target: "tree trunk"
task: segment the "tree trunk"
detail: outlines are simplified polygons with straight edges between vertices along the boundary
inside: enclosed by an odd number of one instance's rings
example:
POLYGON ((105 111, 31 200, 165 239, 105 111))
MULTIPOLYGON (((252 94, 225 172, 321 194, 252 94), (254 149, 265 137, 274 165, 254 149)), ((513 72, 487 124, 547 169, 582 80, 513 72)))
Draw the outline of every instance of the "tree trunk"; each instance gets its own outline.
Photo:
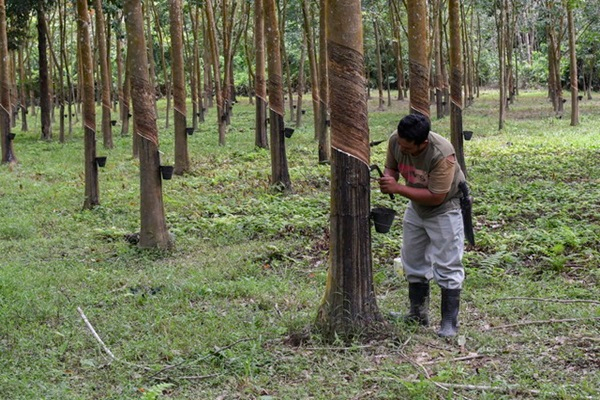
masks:
POLYGON ((506 75, 505 51, 506 17, 506 5, 504 0, 500 4, 500 8, 498 12, 496 24, 497 26, 498 44, 499 78, 499 100, 498 129, 502 130, 504 126, 506 107, 506 85, 505 81, 506 75))
POLYGON ((363 43, 361 4, 359 0, 342 1, 328 0, 326 12, 327 24, 328 65, 331 93, 331 128, 332 132, 331 183, 330 261, 324 297, 318 312, 316 324, 329 341, 338 337, 348 341, 382 322, 382 317, 377 306, 372 273, 370 218, 370 158, 367 101, 365 91, 363 43))
POLYGON ((383 93, 383 75, 382 62, 380 40, 380 36, 378 23, 376 18, 374 18, 373 23, 374 34, 376 43, 375 48, 377 67, 377 75, 378 97, 378 110, 381 111, 385 110, 384 104, 385 104, 383 93))
POLYGON ((25 69, 24 61, 23 56, 23 45, 21 45, 18 50, 19 66, 20 93, 21 113, 21 130, 24 132, 28 131, 27 114, 28 114, 27 99, 27 89, 25 69))
POLYGON ((41 139, 46 140, 52 140, 51 112, 52 104, 50 92, 49 67, 47 51, 47 35, 44 9, 42 4, 40 4, 37 9, 37 20, 38 42, 39 66, 40 96, 41 130, 41 139))
POLYGON ((571 126, 577 126, 579 123, 578 78, 575 29, 573 18, 573 6, 572 2, 567 2, 567 9, 568 29, 569 43, 570 65, 570 75, 571 97, 571 126))
POLYGON ((320 92, 319 101, 320 99, 319 111, 320 115, 317 121, 319 125, 318 138, 318 142, 319 164, 330 163, 331 151, 331 142, 328 128, 330 121, 328 116, 329 106, 329 93, 327 52, 326 31, 326 17, 325 12, 326 0, 320 0, 320 17, 319 26, 320 30, 319 39, 319 88, 320 92))
POLYGON ((307 39, 308 55, 310 65, 311 89, 313 107, 314 129, 314 137, 319 138, 318 133, 320 130, 320 124, 317 122, 320 117, 320 109, 319 78, 318 74, 316 48, 315 49, 311 15, 308 0, 302 0, 303 16, 303 21, 304 31, 307 39))
POLYGON ((96 161, 96 120, 94 96, 93 58, 90 40, 90 18, 87 4, 87 0, 77 0, 77 14, 79 53, 79 59, 82 64, 83 75, 78 78, 82 80, 83 94, 82 92, 83 104, 84 144, 85 180, 85 192, 84 209, 91 209, 99 204, 98 167, 96 161))
MULTIPOLYGON (((9 136, 11 123, 10 104, 10 98, 9 69, 8 63, 4 62, 0 62, 0 132, 2 156, 2 163, 16 163, 17 161, 13 149, 12 140, 9 136)), ((8 45, 7 32, 6 9, 4 0, 0 0, 0 60, 8 60, 8 45)))
POLYGON ((265 59, 264 20, 264 11, 263 0, 255 0, 254 16, 255 18, 254 37, 255 45, 255 60, 256 64, 255 81, 256 106, 255 121, 255 145, 260 148, 269 148, 269 144, 267 138, 267 124, 266 120, 267 110, 267 99, 265 75, 265 59))
POLYGON ((221 76, 218 45, 217 40, 217 32, 213 9, 212 0, 207 0, 206 2, 205 11, 207 19, 207 29, 210 46, 211 51, 210 51, 212 67, 214 73, 214 77, 213 81, 215 86, 216 99, 217 103, 217 119, 218 129, 219 145, 224 146, 226 142, 226 132, 227 112, 225 108, 220 76, 221 76))
POLYGON ((435 69, 434 74, 435 80, 434 84, 435 90, 436 115, 438 119, 444 118, 443 101, 443 87, 442 64, 441 39, 442 33, 442 15, 440 1, 436 0, 433 4, 434 9, 433 24, 433 48, 435 69))
POLYGON ((303 33, 302 38, 301 53, 298 70, 297 97, 296 119, 295 117, 296 124, 296 128, 302 127, 303 103, 302 105, 303 99, 305 81, 304 74, 304 67, 306 56, 306 37, 303 33))
POLYGON ((154 3, 152 3, 153 11, 155 19, 156 30, 158 35, 160 52, 161 58, 161 64, 163 71, 163 76, 165 84, 166 107, 165 114, 165 129, 168 129, 170 125, 171 92, 171 81, 169 77, 165 56, 164 47, 164 42, 161 24, 160 23, 160 18, 156 9, 154 3))
POLYGON ((407 2, 408 14, 408 22, 410 77, 409 79, 410 91, 410 113, 419 113, 427 117, 430 117, 429 98, 429 76, 430 72, 429 63, 429 47, 428 33, 429 25, 427 0, 416 0, 407 2))
POLYGON ((132 98, 134 113, 135 134, 140 136, 140 202, 141 225, 139 247, 144 248, 154 248, 167 249, 172 247, 172 242, 166 224, 162 194, 158 134, 155 110, 155 94, 153 89, 150 85, 144 28, 144 21, 141 6, 141 0, 124 0, 124 9, 127 32, 128 53, 130 58, 132 98))
POLYGON ((170 22, 171 49, 174 108, 175 138, 175 163, 174 174, 181 175, 189 171, 189 161, 186 128, 186 102, 185 79, 183 49, 183 29, 182 24, 183 16, 181 0, 170 0, 170 6, 169 10, 170 22))
POLYGON ((290 192, 292 188, 289 174, 286 151, 284 132, 284 101, 283 90, 280 40, 276 0, 264 0, 265 24, 266 32, 269 32, 266 39, 268 58, 268 80, 269 108, 271 152, 271 168, 272 172, 271 183, 274 188, 283 192, 290 192))
POLYGON ((113 149, 113 143, 111 123, 111 111, 112 107, 111 102, 111 80, 108 63, 109 63, 106 36, 105 31, 106 31, 104 14, 102 8, 102 0, 94 0, 94 4, 96 20, 96 31, 98 47, 102 89, 102 128, 104 149, 113 149))
POLYGON ((463 66, 463 62, 462 58, 463 50, 461 46, 461 25, 460 0, 449 0, 448 6, 449 14, 450 49, 450 68, 451 72, 450 91, 451 99, 450 110, 451 141, 455 150, 457 160, 462 170, 466 175, 466 169, 463 145, 463 124, 462 120, 463 100, 462 96, 463 66))
POLYGON ((397 0, 391 0, 391 21, 393 33, 393 37, 392 46, 393 44, 394 57, 396 61, 397 80, 398 100, 404 100, 404 89, 405 85, 404 76, 404 68, 402 56, 401 31, 400 28, 400 19, 399 6, 397 0))

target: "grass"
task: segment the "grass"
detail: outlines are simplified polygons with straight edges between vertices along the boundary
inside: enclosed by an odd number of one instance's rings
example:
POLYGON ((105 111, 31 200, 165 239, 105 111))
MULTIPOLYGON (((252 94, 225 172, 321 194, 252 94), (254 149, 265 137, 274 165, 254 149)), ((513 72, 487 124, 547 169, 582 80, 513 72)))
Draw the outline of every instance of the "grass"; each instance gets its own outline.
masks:
MULTIPOLYGON (((107 166, 100 170, 100 207, 83 212, 83 140, 80 126, 66 144, 39 141, 38 122, 30 118, 30 132, 16 130, 15 151, 20 164, 0 167, 0 399, 420 399, 449 398, 508 399, 522 398, 565 399, 593 398, 600 396, 600 285, 600 207, 598 201, 600 170, 599 100, 582 101, 581 125, 571 128, 567 117, 556 119, 542 92, 523 92, 510 110, 504 131, 497 131, 496 94, 485 91, 475 104, 464 111, 464 128, 475 131, 473 140, 464 143, 473 195, 477 245, 465 253, 467 276, 461 310, 460 337, 446 342, 434 334, 439 320, 439 289, 433 287, 432 328, 424 329, 391 322, 385 339, 351 343, 326 343, 310 328, 325 288, 328 248, 329 167, 319 165, 309 109, 304 123, 286 143, 294 193, 285 197, 269 189, 270 152, 254 148, 253 109, 244 98, 236 105, 226 145, 219 147, 213 112, 189 140, 192 173, 163 182, 165 212, 177 246, 171 252, 140 251, 123 238, 139 229, 138 163, 130 154, 130 138, 119 137, 115 127, 115 149, 97 151, 108 156, 107 166), (109 358, 77 312, 79 306, 117 361, 109 358)), ((373 268, 379 306, 383 313, 407 308, 407 283, 393 271, 393 260, 399 252, 402 236, 399 219, 388 234, 372 234, 373 268)), ((386 112, 370 111, 371 139, 386 139, 408 107, 407 102, 394 102, 386 112)), ((371 205, 393 206, 401 215, 406 202, 392 201, 373 187, 371 205)), ((161 150, 172 159, 173 145, 170 130, 159 119, 161 150)), ((386 145, 373 147, 372 162, 383 165, 386 145)), ((448 136, 449 118, 433 121, 434 130, 448 136)))

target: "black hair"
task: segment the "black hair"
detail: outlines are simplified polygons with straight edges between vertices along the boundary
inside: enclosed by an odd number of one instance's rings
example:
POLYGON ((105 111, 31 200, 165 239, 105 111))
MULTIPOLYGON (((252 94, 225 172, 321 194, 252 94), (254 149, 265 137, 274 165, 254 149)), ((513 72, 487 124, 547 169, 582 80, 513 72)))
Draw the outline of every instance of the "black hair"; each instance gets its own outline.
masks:
POLYGON ((429 119, 421 114, 410 114, 401 119, 397 127, 398 136, 401 138, 418 145, 422 144, 428 137, 431 127, 429 119))

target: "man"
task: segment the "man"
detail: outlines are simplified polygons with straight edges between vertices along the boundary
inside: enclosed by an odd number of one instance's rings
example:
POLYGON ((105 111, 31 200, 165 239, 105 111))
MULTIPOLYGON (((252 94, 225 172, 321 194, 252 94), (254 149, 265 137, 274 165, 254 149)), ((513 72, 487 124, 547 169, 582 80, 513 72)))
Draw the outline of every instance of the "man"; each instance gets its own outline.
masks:
POLYGON ((438 336, 451 337, 457 335, 460 295, 464 274, 462 259, 464 247, 464 231, 460 205, 460 191, 458 185, 465 177, 456 159, 454 148, 448 140, 430 130, 430 121, 420 114, 412 114, 403 118, 389 140, 384 175, 379 181, 382 192, 404 196, 410 200, 403 219, 403 240, 401 256, 405 276, 409 284, 410 312, 403 318, 408 321, 413 321, 427 327, 429 323, 429 281, 433 278, 441 288, 441 303, 442 321, 438 336), (406 184, 397 182, 401 174, 406 184))

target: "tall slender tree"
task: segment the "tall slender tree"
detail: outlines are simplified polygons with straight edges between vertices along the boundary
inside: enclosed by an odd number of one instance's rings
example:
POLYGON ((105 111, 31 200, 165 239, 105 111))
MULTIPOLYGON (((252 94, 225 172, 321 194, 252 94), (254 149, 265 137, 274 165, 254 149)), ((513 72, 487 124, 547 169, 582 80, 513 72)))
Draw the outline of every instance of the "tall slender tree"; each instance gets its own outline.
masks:
POLYGON ((319 108, 319 118, 315 119, 318 126, 318 151, 319 163, 326 163, 330 162, 331 154, 331 141, 328 127, 330 124, 329 115, 329 94, 328 69, 327 54, 326 31, 326 14, 325 12, 326 0, 320 0, 319 37, 319 99, 320 103, 319 108))
POLYGON ((210 47, 210 60, 212 65, 217 105, 217 119, 219 135, 219 145, 225 146, 226 141, 226 131, 227 111, 225 107, 221 82, 221 73, 219 57, 219 49, 217 39, 217 32, 212 0, 206 0, 205 11, 207 23, 207 30, 210 47))
POLYGON ((430 116, 429 78, 430 74, 429 57, 429 47, 428 32, 429 28, 428 7, 427 0, 415 0, 407 2, 408 19, 409 53, 409 57, 410 113, 419 113, 428 117, 430 116))
POLYGON ((183 28, 182 24, 183 20, 182 4, 181 0, 170 0, 170 6, 169 10, 170 20, 171 50, 173 85, 175 136, 175 164, 174 173, 179 175, 183 174, 189 170, 189 160, 186 127, 186 100, 185 79, 183 49, 183 28))
POLYGON ((98 167, 96 161, 96 116, 94 98, 93 58, 90 40, 91 40, 91 28, 90 15, 88 9, 87 0, 77 0, 77 16, 78 34, 80 69, 84 73, 80 77, 83 89, 83 114, 84 134, 85 192, 84 209, 91 209, 99 204, 98 167))
POLYGON ((39 70, 40 94, 41 131, 41 138, 45 140, 52 140, 51 110, 52 106, 48 56, 47 43, 48 34, 46 21, 45 2, 41 0, 37 6, 37 20, 38 42, 38 66, 39 70))
POLYGON ((381 322, 382 318, 377 306, 372 274, 371 237, 369 222, 370 209, 370 161, 367 104, 365 85, 361 0, 328 0, 326 4, 327 29, 328 65, 331 94, 330 98, 332 141, 331 170, 331 218, 330 261, 325 292, 318 314, 316 323, 326 337, 331 339, 337 336, 348 339, 381 322))
POLYGON ((284 133, 284 102, 282 72, 280 39, 277 10, 277 5, 275 0, 264 0, 265 24, 266 31, 269 32, 266 39, 267 48, 269 109, 271 153, 271 184, 276 188, 284 192, 289 192, 292 188, 288 167, 284 133))
MULTIPOLYGON (((0 134, 2 154, 2 163, 14 163, 17 161, 13 150, 12 140, 10 136, 11 116, 10 107, 10 87, 9 66, 7 62, 0 62, 0 134)), ((0 60, 8 60, 8 42, 7 35, 6 8, 4 0, 0 0, 0 60)))
POLYGON ((264 11, 263 0, 255 0, 254 15, 255 20, 254 25, 255 63, 256 61, 255 84, 256 103, 255 126, 255 145, 260 148, 268 148, 266 114, 267 116, 267 96, 265 76, 265 51, 264 28, 264 11))
POLYGON ((154 248, 167 249, 173 246, 172 240, 167 228, 162 195, 158 133, 155 110, 155 93, 150 84, 146 46, 146 41, 144 35, 144 21, 141 4, 141 0, 124 0, 124 12, 126 25, 130 74, 135 132, 140 138, 139 147, 140 169, 140 204, 141 224, 139 246, 143 248, 154 248))
POLYGON ((579 124, 578 77, 578 67, 576 45, 576 36, 573 12, 574 5, 572 0, 564 0, 566 4, 565 5, 567 12, 569 45, 570 65, 570 76, 571 98, 571 126, 576 126, 579 124))
POLYGON ((102 0, 94 0, 95 15, 96 23, 96 42, 98 46, 98 59, 100 67, 100 74, 102 87, 101 92, 101 104, 103 143, 105 148, 109 149, 113 148, 113 144, 111 118, 111 87, 112 85, 109 70, 109 65, 106 35, 106 27, 104 13, 102 7, 102 0))
POLYGON ((464 158, 463 141, 463 123, 462 119, 463 101, 462 91, 463 75, 463 62, 462 58, 463 50, 461 44, 461 25, 460 0, 448 0, 449 17, 450 55, 450 69, 451 73, 450 84, 450 100, 451 98, 450 111, 451 141, 456 151, 456 157, 461 167, 462 171, 466 173, 466 167, 464 158))

